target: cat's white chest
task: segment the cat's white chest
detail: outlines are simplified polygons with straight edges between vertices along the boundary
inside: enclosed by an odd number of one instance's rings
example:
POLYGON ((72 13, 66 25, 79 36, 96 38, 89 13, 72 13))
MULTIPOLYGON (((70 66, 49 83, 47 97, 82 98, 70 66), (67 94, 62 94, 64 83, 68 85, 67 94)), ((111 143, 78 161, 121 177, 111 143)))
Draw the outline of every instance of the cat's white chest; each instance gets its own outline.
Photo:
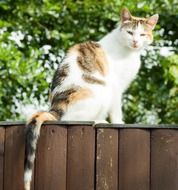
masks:
POLYGON ((111 80, 115 87, 119 88, 122 92, 125 91, 136 76, 139 70, 140 66, 140 61, 139 57, 133 56, 132 57, 120 58, 115 58, 109 57, 110 71, 110 76, 112 80, 111 80))

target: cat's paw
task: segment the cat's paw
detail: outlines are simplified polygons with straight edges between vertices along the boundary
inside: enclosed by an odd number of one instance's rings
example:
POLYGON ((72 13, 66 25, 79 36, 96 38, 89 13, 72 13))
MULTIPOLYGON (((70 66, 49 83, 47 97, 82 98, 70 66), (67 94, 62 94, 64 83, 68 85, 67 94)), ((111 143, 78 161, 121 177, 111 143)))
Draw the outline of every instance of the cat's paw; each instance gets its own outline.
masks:
POLYGON ((109 123, 105 120, 95 120, 94 123, 94 125, 99 124, 107 124, 109 123))
POLYGON ((24 186, 25 190, 30 190, 30 182, 25 182, 25 188, 24 186))
POLYGON ((124 124, 126 123, 122 120, 112 120, 111 123, 114 124, 124 124))

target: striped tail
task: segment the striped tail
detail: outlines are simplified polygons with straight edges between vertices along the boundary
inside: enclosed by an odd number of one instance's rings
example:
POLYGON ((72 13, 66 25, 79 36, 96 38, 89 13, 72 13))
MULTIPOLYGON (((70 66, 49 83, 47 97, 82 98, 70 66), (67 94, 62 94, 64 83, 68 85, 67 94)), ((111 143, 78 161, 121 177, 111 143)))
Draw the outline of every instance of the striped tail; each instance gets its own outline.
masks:
POLYGON ((55 116, 48 112, 40 112, 32 116, 32 117, 28 123, 27 121, 26 132, 25 147, 25 151, 24 176, 24 184, 25 190, 30 190, 30 186, 32 178, 32 172, 35 158, 38 139, 40 135, 40 131, 41 127, 45 120, 46 121, 53 121, 58 119, 55 116))

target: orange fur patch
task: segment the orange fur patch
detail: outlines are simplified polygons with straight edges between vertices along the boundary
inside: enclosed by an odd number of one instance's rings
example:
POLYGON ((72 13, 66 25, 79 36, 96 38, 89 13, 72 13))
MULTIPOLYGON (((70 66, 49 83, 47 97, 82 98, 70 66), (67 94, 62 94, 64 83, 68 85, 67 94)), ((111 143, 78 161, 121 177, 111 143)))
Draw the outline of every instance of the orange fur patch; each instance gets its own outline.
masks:
POLYGON ((47 112, 41 112, 41 114, 38 114, 40 115, 36 118, 39 119, 41 121, 48 121, 46 120, 51 121, 56 120, 56 118, 51 114, 47 112))
POLYGON ((79 45, 77 44, 69 48, 69 51, 68 49, 67 54, 69 54, 75 52, 77 53, 79 49, 79 45))
POLYGON ((74 103, 80 100, 86 99, 87 98, 91 96, 92 94, 91 90, 90 89, 82 88, 78 90, 69 96, 69 105, 74 103))
POLYGON ((132 21, 146 22, 148 20, 145 18, 139 17, 131 16, 132 21))
POLYGON ((82 76, 84 80, 88 83, 93 84, 105 85, 106 84, 104 80, 99 79, 91 75, 87 74, 83 74, 83 76, 82 76))
POLYGON ((148 32, 146 33, 149 39, 150 38, 152 41, 153 39, 153 34, 151 30, 150 31, 146 31, 148 32))
POLYGON ((78 59, 78 63, 80 67, 81 68, 85 71, 90 72, 98 71, 101 75, 105 76, 108 72, 108 62, 104 51, 98 43, 90 41, 91 42, 87 42, 79 44, 78 44, 69 49, 68 53, 75 52, 79 53, 78 59))
POLYGON ((57 93, 53 96, 51 108, 52 112, 56 112, 57 113, 53 115, 56 115, 59 110, 61 110, 64 114, 66 111, 68 106, 72 105, 73 104, 78 101, 85 99, 91 96, 92 96, 92 91, 90 89, 84 88, 80 88, 75 87, 77 88, 69 89, 68 90, 58 93, 57 93))
POLYGON ((43 123, 45 121, 52 121, 56 120, 55 115, 54 117, 51 113, 45 112, 40 112, 36 113, 33 115, 32 116, 28 122, 26 123, 30 123, 34 120, 38 120, 36 121, 43 123))
POLYGON ((108 74, 108 64, 107 59, 105 53, 102 48, 98 49, 97 48, 96 55, 96 67, 100 73, 104 76, 108 74))

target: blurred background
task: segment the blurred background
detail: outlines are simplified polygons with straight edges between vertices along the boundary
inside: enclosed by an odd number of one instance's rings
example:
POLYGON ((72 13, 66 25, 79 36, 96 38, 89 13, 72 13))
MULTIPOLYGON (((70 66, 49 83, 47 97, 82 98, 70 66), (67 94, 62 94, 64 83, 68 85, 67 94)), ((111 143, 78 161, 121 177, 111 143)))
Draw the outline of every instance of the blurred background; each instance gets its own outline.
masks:
POLYGON ((178 123, 178 4, 177 0, 166 0, 136 1, 100 0, 97 1, 89 0, 11 0, 0 0, 0 120, 17 120, 24 119, 36 110, 43 110, 48 109, 48 94, 51 81, 54 71, 64 55, 64 53, 71 45, 88 40, 99 40, 106 34, 117 26, 119 21, 120 11, 123 6, 128 7, 133 15, 142 16, 150 16, 156 13, 160 14, 160 19, 154 33, 155 39, 153 44, 143 53, 142 62, 142 67, 138 76, 124 95, 123 102, 124 119, 126 123, 144 123, 155 124, 166 123, 171 124, 178 123))

